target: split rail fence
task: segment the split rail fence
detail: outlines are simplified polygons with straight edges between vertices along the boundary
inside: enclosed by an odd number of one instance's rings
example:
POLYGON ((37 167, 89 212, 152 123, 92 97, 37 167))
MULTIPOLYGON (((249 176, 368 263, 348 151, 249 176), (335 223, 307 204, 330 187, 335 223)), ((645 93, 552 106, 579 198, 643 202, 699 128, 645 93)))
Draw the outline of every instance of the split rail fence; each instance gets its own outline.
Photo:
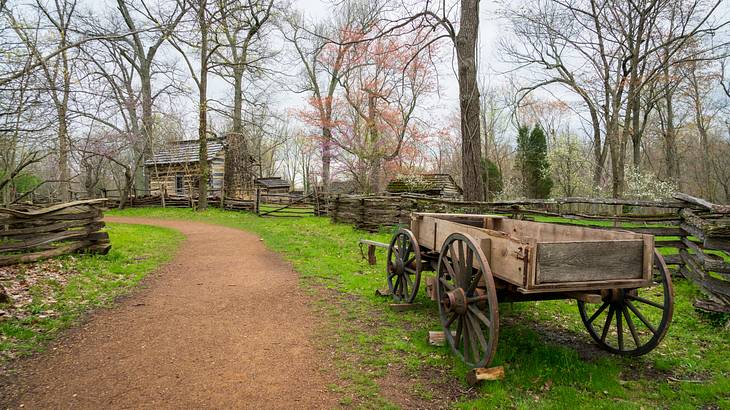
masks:
POLYGON ((0 208, 0 266, 32 262, 75 252, 85 252, 106 254, 111 247, 108 234, 100 230, 104 227, 102 210, 105 206, 106 198, 71 202, 44 207, 25 205, 8 208, 0 208))
POLYGON ((730 312, 730 206, 713 204, 684 194, 676 194, 673 200, 663 201, 575 198, 481 202, 450 200, 403 194, 395 196, 328 195, 320 200, 324 207, 320 214, 327 213, 334 222, 351 224, 361 229, 375 231, 390 226, 408 226, 411 212, 425 212, 487 214, 506 214, 514 218, 529 219, 540 217, 549 222, 565 224, 575 224, 607 229, 618 229, 656 235, 656 247, 665 248, 666 262, 682 275, 698 284, 710 298, 696 302, 695 306, 706 310, 730 312))

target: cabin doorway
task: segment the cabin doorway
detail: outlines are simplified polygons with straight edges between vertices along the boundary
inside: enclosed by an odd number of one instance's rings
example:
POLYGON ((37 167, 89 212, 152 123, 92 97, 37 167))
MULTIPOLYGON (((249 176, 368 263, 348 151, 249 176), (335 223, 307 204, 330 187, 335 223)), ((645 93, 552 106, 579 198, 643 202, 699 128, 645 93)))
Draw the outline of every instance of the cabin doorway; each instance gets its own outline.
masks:
POLYGON ((183 195, 184 193, 184 178, 183 174, 177 174, 175 177, 175 190, 177 195, 183 195))

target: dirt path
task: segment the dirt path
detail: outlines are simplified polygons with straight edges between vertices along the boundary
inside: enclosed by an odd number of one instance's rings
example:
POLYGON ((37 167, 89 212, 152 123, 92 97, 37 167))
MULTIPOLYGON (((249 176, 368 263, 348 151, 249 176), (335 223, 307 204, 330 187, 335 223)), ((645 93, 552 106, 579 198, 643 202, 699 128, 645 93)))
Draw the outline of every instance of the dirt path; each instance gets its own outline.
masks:
POLYGON ((194 222, 128 218, 107 218, 107 221, 150 224, 178 229, 187 237, 175 259, 146 280, 146 287, 136 292, 113 309, 96 312, 86 324, 70 332, 45 352, 18 364, 18 373, 0 392, 6 396, 0 403, 2 407, 23 405, 27 408, 329 408, 336 406, 336 399, 325 387, 334 381, 322 369, 326 364, 325 357, 314 348, 312 341, 315 318, 298 286, 297 273, 275 254, 267 250, 257 236, 239 230, 194 222))

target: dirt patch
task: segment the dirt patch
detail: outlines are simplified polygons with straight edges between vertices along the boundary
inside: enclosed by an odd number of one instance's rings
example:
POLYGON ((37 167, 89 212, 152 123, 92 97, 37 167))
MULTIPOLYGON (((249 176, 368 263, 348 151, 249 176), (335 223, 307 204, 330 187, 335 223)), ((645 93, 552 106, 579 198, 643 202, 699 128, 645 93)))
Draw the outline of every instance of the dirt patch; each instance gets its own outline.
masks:
POLYGON ((175 259, 145 281, 146 286, 123 300, 112 310, 99 310, 84 324, 72 331, 42 354, 16 362, 13 371, 0 376, 0 402, 5 407, 54 408, 333 408, 337 398, 326 388, 335 381, 327 371, 327 359, 314 347, 313 336, 317 322, 306 296, 299 289, 297 272, 266 248, 255 235, 234 229, 194 222, 128 218, 106 218, 115 222, 141 223, 169 227, 181 231, 187 238, 175 259))

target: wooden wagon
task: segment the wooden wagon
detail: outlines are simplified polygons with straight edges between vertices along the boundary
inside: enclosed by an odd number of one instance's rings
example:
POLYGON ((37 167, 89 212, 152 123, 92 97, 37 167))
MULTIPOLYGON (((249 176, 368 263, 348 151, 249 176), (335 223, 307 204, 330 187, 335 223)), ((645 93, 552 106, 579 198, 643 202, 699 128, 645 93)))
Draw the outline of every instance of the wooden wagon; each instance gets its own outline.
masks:
POLYGON ((499 331, 498 302, 575 299, 584 325, 599 346, 613 353, 624 355, 642 355, 654 349, 666 334, 673 312, 673 296, 671 278, 662 256, 655 250, 653 236, 630 232, 526 221, 491 215, 415 213, 412 217, 410 229, 400 229, 394 235, 387 249, 387 280, 392 297, 398 303, 412 303, 418 291, 422 272, 428 270, 437 272, 431 283, 430 296, 437 301, 445 338, 455 354, 471 367, 484 367, 491 361, 496 350, 499 331))

